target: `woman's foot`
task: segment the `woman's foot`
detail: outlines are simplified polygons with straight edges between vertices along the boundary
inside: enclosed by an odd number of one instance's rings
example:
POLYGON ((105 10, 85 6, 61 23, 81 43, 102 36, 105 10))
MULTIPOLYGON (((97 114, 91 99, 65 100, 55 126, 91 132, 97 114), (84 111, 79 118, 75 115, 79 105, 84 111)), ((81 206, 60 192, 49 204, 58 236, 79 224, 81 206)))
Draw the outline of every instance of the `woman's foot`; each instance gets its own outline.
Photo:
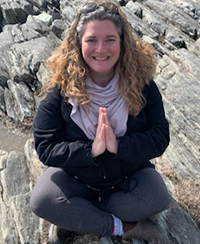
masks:
POLYGON ((134 228, 124 233, 122 240, 123 244, 129 244, 132 238, 137 239, 139 239, 147 241, 153 241, 157 244, 166 244, 166 237, 162 234, 160 229, 156 223, 150 220, 142 220, 144 221, 139 221, 134 228))
POLYGON ((53 224, 51 224, 49 231, 49 243, 52 244, 64 244, 66 240, 66 238, 73 232, 68 231, 57 226, 53 224))

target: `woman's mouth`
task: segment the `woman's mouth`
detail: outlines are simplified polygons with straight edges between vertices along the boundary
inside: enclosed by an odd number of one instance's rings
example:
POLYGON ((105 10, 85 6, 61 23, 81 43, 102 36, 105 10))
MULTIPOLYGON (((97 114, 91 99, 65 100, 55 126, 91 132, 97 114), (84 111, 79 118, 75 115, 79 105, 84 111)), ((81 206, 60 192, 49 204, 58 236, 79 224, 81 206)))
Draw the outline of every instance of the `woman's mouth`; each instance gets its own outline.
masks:
POLYGON ((93 57, 93 59, 95 59, 97 61, 104 61, 109 59, 109 57, 93 57))

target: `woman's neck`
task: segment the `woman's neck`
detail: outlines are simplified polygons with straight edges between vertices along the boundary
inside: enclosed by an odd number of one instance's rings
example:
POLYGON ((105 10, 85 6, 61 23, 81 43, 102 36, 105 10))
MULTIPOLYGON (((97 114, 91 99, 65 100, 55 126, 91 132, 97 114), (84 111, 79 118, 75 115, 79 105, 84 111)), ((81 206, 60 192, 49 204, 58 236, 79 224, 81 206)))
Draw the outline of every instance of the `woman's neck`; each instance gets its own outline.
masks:
POLYGON ((100 74, 91 72, 90 75, 91 78, 94 83, 102 87, 104 87, 111 81, 114 76, 115 73, 114 70, 108 74, 100 74))

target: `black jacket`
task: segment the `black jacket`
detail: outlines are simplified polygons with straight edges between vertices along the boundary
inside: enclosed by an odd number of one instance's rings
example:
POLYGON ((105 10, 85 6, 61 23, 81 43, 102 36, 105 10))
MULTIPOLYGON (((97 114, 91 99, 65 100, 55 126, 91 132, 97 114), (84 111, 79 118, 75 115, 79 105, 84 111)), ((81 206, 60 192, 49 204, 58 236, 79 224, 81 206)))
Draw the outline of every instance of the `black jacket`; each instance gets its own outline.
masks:
POLYGON ((57 167, 61 167, 67 172, 84 183, 100 189, 106 188, 119 183, 127 178, 136 171, 146 167, 153 167, 149 160, 159 156, 164 152, 169 142, 169 125, 165 117, 161 95, 153 80, 150 84, 145 86, 143 92, 147 102, 146 105, 136 117, 129 115, 127 123, 127 130, 124 136, 118 137, 119 145, 117 155, 113 155, 107 151, 94 160, 91 156, 91 147, 92 141, 88 139, 81 129, 74 123, 70 117, 70 113, 72 108, 70 104, 66 103, 58 88, 52 88, 44 100, 41 101, 33 124, 33 131, 35 142, 35 147, 40 159, 45 165, 57 167))

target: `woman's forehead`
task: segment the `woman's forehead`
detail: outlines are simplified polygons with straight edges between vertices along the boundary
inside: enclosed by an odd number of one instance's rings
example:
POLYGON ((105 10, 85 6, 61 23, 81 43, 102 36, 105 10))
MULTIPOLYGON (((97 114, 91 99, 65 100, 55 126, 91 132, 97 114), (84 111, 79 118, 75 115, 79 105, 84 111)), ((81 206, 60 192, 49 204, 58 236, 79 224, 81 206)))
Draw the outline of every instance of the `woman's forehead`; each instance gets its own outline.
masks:
POLYGON ((112 35, 116 35, 118 36, 119 34, 115 25, 112 21, 108 20, 90 20, 89 22, 85 24, 85 28, 84 35, 88 35, 103 34, 112 35))

